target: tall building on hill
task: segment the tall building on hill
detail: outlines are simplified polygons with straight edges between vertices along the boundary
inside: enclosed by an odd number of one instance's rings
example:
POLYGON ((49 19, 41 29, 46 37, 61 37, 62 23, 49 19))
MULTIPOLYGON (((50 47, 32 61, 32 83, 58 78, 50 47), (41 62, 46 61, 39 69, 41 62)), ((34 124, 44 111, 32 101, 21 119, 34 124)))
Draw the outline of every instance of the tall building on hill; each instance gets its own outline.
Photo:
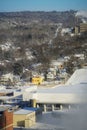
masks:
POLYGON ((75 26, 75 34, 78 35, 80 31, 80 27, 79 26, 75 26))
POLYGON ((87 23, 80 23, 80 33, 87 31, 87 23))
POLYGON ((87 23, 80 23, 80 25, 79 26, 75 26, 75 34, 78 35, 80 33, 86 32, 87 30, 87 23))
POLYGON ((13 112, 8 110, 7 108, 1 107, 0 110, 0 130, 13 130, 13 112))

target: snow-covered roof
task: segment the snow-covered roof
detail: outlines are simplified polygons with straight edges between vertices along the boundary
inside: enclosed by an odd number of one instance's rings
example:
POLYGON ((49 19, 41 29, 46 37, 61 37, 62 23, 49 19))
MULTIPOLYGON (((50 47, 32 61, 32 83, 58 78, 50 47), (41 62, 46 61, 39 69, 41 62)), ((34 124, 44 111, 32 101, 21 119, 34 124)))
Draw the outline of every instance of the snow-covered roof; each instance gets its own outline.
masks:
POLYGON ((31 110, 21 109, 13 113, 15 114, 19 114, 23 115, 28 114, 34 112, 31 110))
POLYGON ((68 81, 67 80, 66 85, 73 85, 83 83, 87 83, 87 69, 83 68, 84 69, 79 69, 75 71, 68 81))
POLYGON ((59 94, 63 93, 61 94, 66 93, 83 93, 84 92, 85 94, 86 90, 85 92, 87 84, 78 84, 76 85, 71 85, 73 86, 67 85, 69 86, 63 85, 64 86, 60 85, 62 86, 58 85, 54 87, 56 88, 47 88, 43 89, 45 88, 41 89, 43 88, 38 88, 37 91, 37 93, 52 93, 57 94, 55 93, 59 94))
POLYGON ((65 60, 62 58, 57 60, 53 60, 52 59, 51 64, 55 66, 59 66, 63 64, 65 60))
POLYGON ((65 103, 65 104, 69 103, 73 104, 71 103, 87 103, 87 84, 77 84, 79 85, 65 86, 56 86, 55 88, 51 88, 50 90, 50 88, 46 89, 38 89, 37 94, 37 99, 36 99, 38 103, 65 103))
POLYGON ((13 48, 12 44, 13 45, 12 43, 7 41, 7 42, 1 45, 0 46, 2 49, 2 50, 6 50, 7 51, 13 48))

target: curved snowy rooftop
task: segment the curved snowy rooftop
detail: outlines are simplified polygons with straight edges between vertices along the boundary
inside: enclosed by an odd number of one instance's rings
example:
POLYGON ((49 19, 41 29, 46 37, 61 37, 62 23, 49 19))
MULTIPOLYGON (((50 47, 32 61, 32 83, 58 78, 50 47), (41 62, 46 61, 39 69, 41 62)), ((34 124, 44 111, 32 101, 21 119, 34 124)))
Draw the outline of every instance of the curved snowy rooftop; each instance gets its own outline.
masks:
POLYGON ((71 94, 75 93, 73 94, 78 93, 87 93, 87 84, 86 83, 84 84, 83 82, 82 84, 70 85, 63 86, 65 85, 61 86, 57 85, 59 86, 55 86, 55 88, 43 88, 45 89, 40 88, 42 89, 38 88, 37 91, 37 95, 38 93, 42 93, 47 94, 45 93, 51 94, 49 93, 54 94, 61 94, 65 93, 63 94, 73 93, 71 94))
POLYGON ((53 88, 49 89, 51 88, 47 89, 38 89, 37 94, 37 103, 61 103, 59 104, 64 103, 66 104, 69 103, 67 104, 71 103, 69 104, 78 103, 76 104, 81 103, 87 103, 87 84, 76 84, 78 85, 66 86, 56 86, 56 87, 52 89, 53 88))
POLYGON ((87 69, 78 69, 78 71, 77 69, 66 83, 66 85, 73 85, 77 84, 86 83, 87 85, 87 69))

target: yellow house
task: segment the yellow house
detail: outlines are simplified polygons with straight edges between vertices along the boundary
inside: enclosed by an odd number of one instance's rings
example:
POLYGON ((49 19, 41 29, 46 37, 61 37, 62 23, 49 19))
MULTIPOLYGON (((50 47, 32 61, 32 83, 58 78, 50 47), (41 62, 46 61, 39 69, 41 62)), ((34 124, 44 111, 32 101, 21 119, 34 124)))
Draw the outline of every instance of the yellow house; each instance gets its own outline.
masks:
POLYGON ((37 76, 38 77, 33 77, 32 79, 32 83, 35 84, 39 85, 40 84, 43 82, 43 77, 37 76))
POLYGON ((14 111, 13 120, 13 126, 15 127, 19 127, 17 126, 22 127, 28 128, 35 124, 36 120, 35 111, 28 110, 24 109, 21 109, 19 110, 15 112, 14 111))

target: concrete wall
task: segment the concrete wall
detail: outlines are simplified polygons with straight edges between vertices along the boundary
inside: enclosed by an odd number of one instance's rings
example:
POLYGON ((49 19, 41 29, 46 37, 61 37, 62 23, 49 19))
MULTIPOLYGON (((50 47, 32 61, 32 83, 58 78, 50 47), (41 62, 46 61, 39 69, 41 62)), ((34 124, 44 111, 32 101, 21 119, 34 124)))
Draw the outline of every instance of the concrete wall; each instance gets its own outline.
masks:
POLYGON ((36 120, 35 112, 32 113, 26 116, 25 122, 25 126, 26 128, 30 127, 35 124, 36 120))
POLYGON ((24 128, 25 124, 25 121, 26 115, 22 114, 23 115, 18 114, 20 115, 16 114, 18 115, 14 114, 13 117, 13 125, 16 126, 23 126, 24 128))

